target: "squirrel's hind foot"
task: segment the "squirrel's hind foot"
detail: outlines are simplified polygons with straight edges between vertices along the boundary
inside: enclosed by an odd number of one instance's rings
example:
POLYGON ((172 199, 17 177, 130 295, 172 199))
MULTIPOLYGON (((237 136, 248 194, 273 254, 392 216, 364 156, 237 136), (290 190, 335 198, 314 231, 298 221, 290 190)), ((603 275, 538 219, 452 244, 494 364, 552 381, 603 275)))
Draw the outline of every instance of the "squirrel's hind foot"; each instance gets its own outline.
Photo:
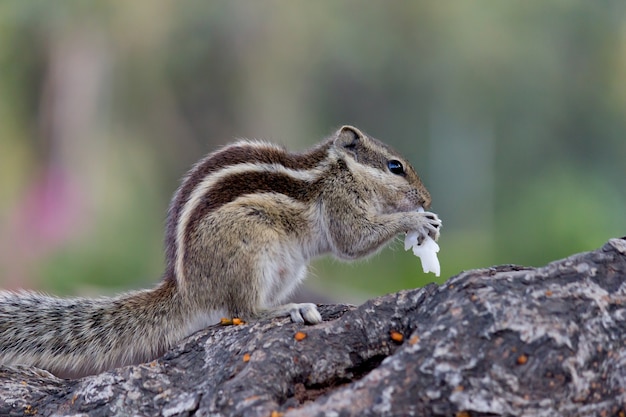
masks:
POLYGON ((322 318, 315 304, 311 303, 289 303, 266 310, 259 315, 263 317, 279 317, 290 316, 292 321, 296 323, 318 324, 322 322, 322 318))

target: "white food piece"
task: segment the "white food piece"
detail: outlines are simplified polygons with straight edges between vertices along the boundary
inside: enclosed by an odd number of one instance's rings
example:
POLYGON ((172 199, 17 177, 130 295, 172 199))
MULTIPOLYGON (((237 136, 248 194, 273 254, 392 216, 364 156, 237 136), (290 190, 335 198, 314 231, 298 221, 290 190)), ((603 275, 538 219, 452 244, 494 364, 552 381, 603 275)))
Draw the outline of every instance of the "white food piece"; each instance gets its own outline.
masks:
POLYGON ((404 247, 405 251, 410 249, 410 248, 418 245, 418 240, 419 232, 415 231, 407 232, 404 243, 404 247))
MULTIPOLYGON (((423 270, 426 273, 433 272, 438 278, 440 275, 440 264, 436 254, 439 252, 439 246, 430 236, 426 236, 423 240, 422 244, 418 244, 418 237, 420 233, 417 231, 411 231, 406 234, 404 245, 406 250, 413 248, 414 255, 420 258, 423 270)), ((419 207, 417 211, 424 212, 423 208, 419 207)))
POLYGON ((414 255, 419 257, 421 261, 423 270, 426 273, 433 272, 438 278, 440 275, 440 264, 436 254, 439 250, 439 246, 430 236, 426 236, 421 245, 417 245, 417 232, 410 232, 405 239, 405 249, 408 245, 408 248, 412 247, 414 255), (415 245, 406 242, 409 241, 415 240, 415 245))

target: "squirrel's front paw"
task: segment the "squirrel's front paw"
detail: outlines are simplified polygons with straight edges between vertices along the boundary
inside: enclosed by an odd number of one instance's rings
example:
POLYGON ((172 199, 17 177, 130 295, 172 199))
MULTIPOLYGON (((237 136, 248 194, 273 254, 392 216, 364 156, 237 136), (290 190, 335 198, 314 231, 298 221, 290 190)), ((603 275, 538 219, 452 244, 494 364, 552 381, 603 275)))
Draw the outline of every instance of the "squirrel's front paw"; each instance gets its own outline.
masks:
POLYGON ((417 222, 408 228, 407 232, 412 231, 418 231, 417 237, 419 245, 423 241, 425 236, 430 236, 433 240, 437 241, 439 237, 441 228, 442 222, 436 214, 431 212, 419 211, 421 212, 414 213, 419 216, 417 222))
POLYGON ((433 240, 437 241, 439 237, 442 223, 441 219, 434 213, 430 212, 424 212, 424 216, 425 216, 427 221, 425 226, 428 232, 428 234, 433 240))

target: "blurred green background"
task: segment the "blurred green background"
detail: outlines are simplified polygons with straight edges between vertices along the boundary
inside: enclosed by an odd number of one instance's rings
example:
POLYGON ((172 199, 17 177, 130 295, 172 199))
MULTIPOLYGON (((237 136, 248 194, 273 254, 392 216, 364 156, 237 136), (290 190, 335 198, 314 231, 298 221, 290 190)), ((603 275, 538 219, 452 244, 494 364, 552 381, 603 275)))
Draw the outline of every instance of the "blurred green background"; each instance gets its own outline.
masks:
MULTIPOLYGON (((609 238, 626 235, 626 2, 551 1, 463 2, 349 1, 0 1, 0 285, 4 288, 36 288, 61 294, 105 293, 152 285, 161 275, 163 226, 169 199, 189 166, 209 151, 238 137, 269 139, 299 150, 312 145, 341 125, 352 124, 395 147, 412 161, 433 196, 433 210, 443 218, 440 282, 463 270, 505 263, 540 265, 575 252, 596 249, 609 238)), ((359 301, 371 295, 424 285, 436 278, 422 273, 418 258, 404 252, 399 240, 375 258, 349 265, 326 259, 314 262, 308 284, 338 300, 359 301)))

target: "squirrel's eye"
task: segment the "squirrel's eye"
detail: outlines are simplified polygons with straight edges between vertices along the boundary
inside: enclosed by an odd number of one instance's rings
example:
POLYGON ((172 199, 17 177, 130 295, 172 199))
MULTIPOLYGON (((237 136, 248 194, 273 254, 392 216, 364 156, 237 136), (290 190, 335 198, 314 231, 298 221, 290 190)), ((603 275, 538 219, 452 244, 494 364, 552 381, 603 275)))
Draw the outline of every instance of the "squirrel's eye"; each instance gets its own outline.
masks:
POLYGON ((404 168, 401 162, 397 160, 391 160, 387 162, 388 169, 394 174, 399 175, 404 175, 405 173, 404 168))

